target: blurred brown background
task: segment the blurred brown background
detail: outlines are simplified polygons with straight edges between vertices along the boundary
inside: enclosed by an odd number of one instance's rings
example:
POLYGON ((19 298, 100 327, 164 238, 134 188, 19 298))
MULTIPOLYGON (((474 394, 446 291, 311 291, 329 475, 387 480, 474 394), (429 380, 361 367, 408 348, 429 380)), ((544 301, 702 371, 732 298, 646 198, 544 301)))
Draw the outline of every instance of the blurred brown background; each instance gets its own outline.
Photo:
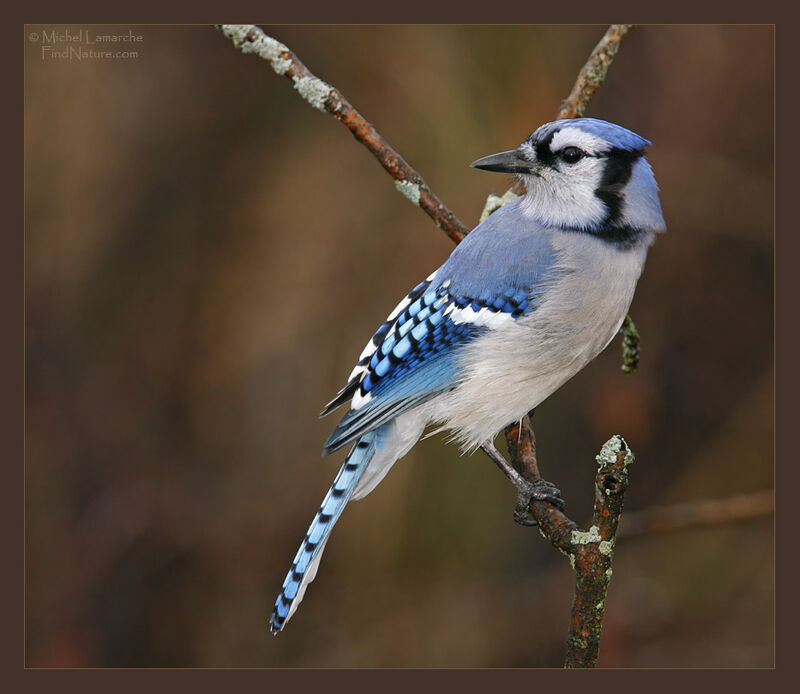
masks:
MULTIPOLYGON (((574 581, 568 563, 535 532, 512 523, 513 489, 481 453, 463 458, 439 436, 421 442, 368 498, 349 507, 335 530, 317 579, 285 633, 272 639, 265 622, 291 559, 343 456, 320 460, 321 445, 337 420, 316 415, 344 381, 363 345, 400 297, 446 258, 452 243, 400 194, 370 155, 333 118, 312 109, 260 59, 241 54, 213 28, 142 26, 137 59, 95 60, 42 59, 42 42, 26 37, 26 654, 28 666, 480 667, 561 666, 574 581)), ((771 488, 773 481, 773 31, 771 27, 646 27, 631 32, 587 114, 620 123, 649 138, 669 231, 653 247, 631 312, 642 334, 642 366, 633 378, 621 374, 619 341, 538 409, 535 423, 543 472, 563 490, 571 517, 584 523, 591 508, 595 453, 612 433, 623 433, 637 455, 627 509, 771 488)), ((278 26, 265 29, 293 49, 312 71, 341 90, 467 224, 475 224, 488 192, 505 190, 510 180, 467 167, 476 157, 513 147, 554 114, 605 27, 278 26)), ((600 666, 769 667, 773 664, 773 522, 768 519, 619 541, 608 602, 600 666)), ((92 33, 128 33, 127 27, 88 27, 92 33)))

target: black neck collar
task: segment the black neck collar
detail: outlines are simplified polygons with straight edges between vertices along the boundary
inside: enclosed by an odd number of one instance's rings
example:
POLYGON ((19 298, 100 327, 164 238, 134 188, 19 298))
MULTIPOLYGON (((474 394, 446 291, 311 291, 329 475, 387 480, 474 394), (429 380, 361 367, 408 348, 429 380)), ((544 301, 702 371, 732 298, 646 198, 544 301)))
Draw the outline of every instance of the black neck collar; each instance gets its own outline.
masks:
POLYGON ((605 225, 596 229, 562 227, 562 231, 573 233, 581 233, 598 238, 620 250, 628 250, 634 248, 646 235, 646 231, 640 228, 627 225, 605 225))

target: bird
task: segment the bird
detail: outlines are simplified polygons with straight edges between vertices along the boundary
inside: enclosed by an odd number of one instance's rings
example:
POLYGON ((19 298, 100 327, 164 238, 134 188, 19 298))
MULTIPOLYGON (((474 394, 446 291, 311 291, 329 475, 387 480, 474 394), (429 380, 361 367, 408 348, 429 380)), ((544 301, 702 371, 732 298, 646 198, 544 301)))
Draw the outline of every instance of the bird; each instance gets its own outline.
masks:
POLYGON ((465 453, 483 447, 514 482, 519 495, 515 515, 535 497, 564 507, 557 488, 548 482, 527 483, 492 445, 501 429, 525 416, 599 354, 617 334, 628 311, 650 247, 659 233, 666 230, 656 179, 643 151, 652 143, 620 125, 594 118, 557 119, 538 128, 515 149, 479 158, 472 168, 515 175, 526 192, 493 212, 458 244, 444 263, 404 297, 368 341, 342 390, 323 408, 322 416, 349 402, 349 408, 324 445, 323 456, 351 444, 349 452, 302 541, 276 601, 269 622, 273 635, 279 633, 296 611, 317 571, 331 532, 347 503, 371 493, 398 459, 405 455, 428 429, 447 432, 465 453))

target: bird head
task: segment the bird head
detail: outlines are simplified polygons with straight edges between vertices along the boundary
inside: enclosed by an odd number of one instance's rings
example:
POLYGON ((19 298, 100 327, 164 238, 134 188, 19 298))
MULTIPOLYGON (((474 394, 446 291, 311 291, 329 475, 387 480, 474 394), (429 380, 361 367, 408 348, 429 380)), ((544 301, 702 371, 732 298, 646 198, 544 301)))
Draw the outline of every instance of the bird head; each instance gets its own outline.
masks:
POLYGON ((592 233, 614 227, 627 227, 649 231, 663 231, 665 227, 658 196, 658 187, 651 168, 644 155, 644 149, 650 142, 627 129, 606 121, 590 118, 558 120, 541 126, 516 149, 487 156, 473 162, 471 166, 479 169, 516 174, 524 184, 527 191, 521 209, 545 226, 581 231, 592 233))

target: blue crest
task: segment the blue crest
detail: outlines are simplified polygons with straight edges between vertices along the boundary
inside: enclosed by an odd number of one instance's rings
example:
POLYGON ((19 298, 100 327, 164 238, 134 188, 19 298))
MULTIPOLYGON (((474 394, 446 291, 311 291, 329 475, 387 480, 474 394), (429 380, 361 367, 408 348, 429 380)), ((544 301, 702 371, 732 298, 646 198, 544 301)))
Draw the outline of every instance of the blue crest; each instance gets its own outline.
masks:
POLYGON ((529 141, 533 143, 543 140, 564 127, 572 127, 605 140, 615 148, 627 151, 640 151, 652 142, 623 127, 603 120, 592 118, 576 118, 574 119, 561 119, 544 125, 539 128, 530 136, 529 141))

